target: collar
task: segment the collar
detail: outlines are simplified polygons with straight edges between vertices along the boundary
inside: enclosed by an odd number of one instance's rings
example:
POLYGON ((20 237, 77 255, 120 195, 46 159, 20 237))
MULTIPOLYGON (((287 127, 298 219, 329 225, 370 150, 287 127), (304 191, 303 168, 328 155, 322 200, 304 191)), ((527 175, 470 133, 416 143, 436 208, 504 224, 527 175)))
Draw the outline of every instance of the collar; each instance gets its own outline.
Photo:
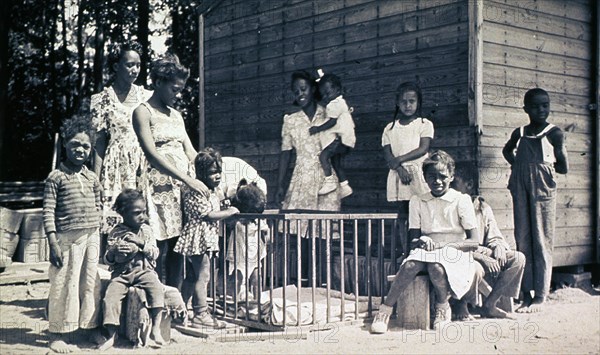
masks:
POLYGON ((84 177, 89 180, 93 179, 92 173, 93 174, 87 167, 88 166, 83 165, 81 170, 78 172, 75 171, 66 166, 63 162, 59 166, 59 170, 63 172, 69 176, 73 176, 78 173, 79 173, 84 177))
POLYGON ((448 188, 450 189, 443 195, 439 197, 436 197, 431 194, 431 192, 428 192, 420 195, 419 198, 423 201, 430 201, 436 199, 440 199, 448 202, 452 202, 454 201, 462 195, 463 194, 452 188, 448 188))
POLYGON ((485 205, 486 205, 485 200, 482 196, 477 195, 473 195, 472 197, 472 201, 474 206, 475 211, 479 211, 482 212, 485 205))

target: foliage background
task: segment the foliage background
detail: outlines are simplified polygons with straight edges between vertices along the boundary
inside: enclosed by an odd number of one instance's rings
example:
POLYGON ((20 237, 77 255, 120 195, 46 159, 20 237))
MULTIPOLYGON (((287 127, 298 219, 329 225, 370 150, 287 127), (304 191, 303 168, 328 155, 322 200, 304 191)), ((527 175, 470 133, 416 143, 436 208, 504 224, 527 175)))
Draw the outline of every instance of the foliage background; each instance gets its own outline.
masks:
POLYGON ((74 114, 88 114, 90 95, 102 90, 111 80, 106 63, 106 49, 109 44, 128 39, 138 40, 144 48, 142 55, 142 70, 136 83, 151 87, 148 77, 148 63, 166 50, 178 55, 182 63, 191 69, 191 75, 177 107, 182 113, 193 142, 197 142, 198 103, 197 28, 197 10, 202 1, 185 0, 4 0, 1 5, 0 42, 0 180, 9 181, 44 180, 51 169, 55 135, 64 119, 74 114), (152 41, 153 38, 165 39, 163 43, 152 41))

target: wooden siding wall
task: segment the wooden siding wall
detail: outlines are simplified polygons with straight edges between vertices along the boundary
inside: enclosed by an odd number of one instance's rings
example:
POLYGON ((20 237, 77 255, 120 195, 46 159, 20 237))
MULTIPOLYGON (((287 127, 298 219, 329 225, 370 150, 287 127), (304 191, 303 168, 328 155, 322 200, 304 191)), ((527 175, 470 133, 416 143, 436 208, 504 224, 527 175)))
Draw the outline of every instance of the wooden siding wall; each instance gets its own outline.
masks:
POLYGON ((382 129, 393 118, 395 87, 403 81, 418 80, 423 88, 424 100, 423 115, 432 118, 436 131, 434 146, 446 149, 459 160, 473 160, 476 152, 476 140, 473 129, 468 127, 467 95, 468 79, 468 3, 463 0, 408 1, 386 0, 224 0, 206 18, 205 62, 206 68, 206 145, 217 147, 226 155, 232 155, 248 160, 267 180, 271 202, 277 187, 277 173, 283 113, 291 104, 290 75, 295 70, 320 68, 339 75, 345 88, 345 98, 354 109, 357 137, 357 148, 347 157, 345 165, 355 194, 344 200, 344 210, 365 209, 380 211, 392 208, 386 201, 385 192, 387 172, 380 148, 382 129))
POLYGON ((531 87, 541 87, 549 92, 551 99, 551 115, 549 120, 567 132, 567 146, 570 162, 570 171, 566 176, 557 174, 558 188, 554 266, 589 263, 595 261, 595 251, 593 194, 594 184, 592 180, 593 163, 594 117, 587 108, 594 96, 592 77, 593 38, 591 1, 546 0, 526 2, 485 0, 483 10, 483 132, 480 138, 480 190, 493 207, 500 226, 507 236, 513 238, 512 200, 506 187, 510 170, 501 153, 502 148, 514 128, 527 124, 529 119, 522 109, 524 93, 531 87))

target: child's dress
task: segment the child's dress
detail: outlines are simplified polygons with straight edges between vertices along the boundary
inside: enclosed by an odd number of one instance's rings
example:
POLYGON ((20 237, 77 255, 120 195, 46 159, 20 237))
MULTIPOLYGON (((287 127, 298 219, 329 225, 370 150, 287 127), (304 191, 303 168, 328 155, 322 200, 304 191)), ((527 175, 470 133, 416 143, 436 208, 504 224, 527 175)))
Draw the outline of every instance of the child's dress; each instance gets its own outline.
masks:
POLYGON ((215 190, 211 191, 209 198, 205 198, 199 193, 184 185, 182 189, 183 208, 186 221, 183 228, 181 236, 174 247, 174 251, 187 256, 194 255, 202 255, 208 252, 219 252, 219 225, 218 221, 209 221, 205 218, 211 211, 220 211, 220 202, 219 191, 215 190))
MULTIPOLYGON (((442 197, 434 197, 430 192, 412 197, 410 201, 409 228, 414 229, 420 229, 423 236, 428 236, 435 242, 465 240, 465 230, 477 228, 477 222, 473 205, 470 196, 461 193, 453 189, 449 189, 442 197)), ((473 286, 475 274, 475 263, 470 252, 463 252, 451 246, 447 246, 431 251, 419 248, 412 250, 404 262, 409 261, 418 261, 426 263, 438 263, 444 267, 449 285, 452 292, 457 299, 461 299, 473 286)))
POLYGON ((336 123, 333 127, 319 133, 318 136, 321 146, 321 150, 328 146, 338 137, 340 137, 341 143, 350 148, 354 148, 356 141, 355 131, 354 130, 355 126, 351 115, 351 111, 342 95, 340 95, 327 104, 325 116, 317 117, 315 120, 315 125, 320 126, 332 118, 338 119, 336 123))
POLYGON ((229 275, 233 274, 235 270, 239 270, 243 276, 243 280, 246 280, 258 266, 259 262, 267 256, 266 244, 261 235, 268 235, 269 229, 266 220, 260 220, 260 225, 255 221, 250 221, 245 224, 237 220, 235 227, 235 234, 229 238, 227 253, 227 259, 230 263, 229 270, 229 275), (246 259, 248 263, 248 275, 246 275, 246 259), (248 239, 246 249, 246 234, 248 239), (234 241, 235 243, 235 258, 234 255, 234 241))
MULTIPOLYGON (((404 155, 418 148, 420 143, 421 138, 434 138, 434 130, 432 122, 425 118, 417 118, 405 125, 398 120, 387 125, 384 130, 382 136, 382 146, 390 145, 393 157, 404 155)), ((408 201, 414 195, 419 195, 429 191, 422 172, 422 163, 429 156, 426 153, 424 156, 401 164, 411 173, 412 179, 410 185, 404 185, 401 181, 397 171, 389 169, 387 184, 387 200, 391 202, 400 201, 408 201)))

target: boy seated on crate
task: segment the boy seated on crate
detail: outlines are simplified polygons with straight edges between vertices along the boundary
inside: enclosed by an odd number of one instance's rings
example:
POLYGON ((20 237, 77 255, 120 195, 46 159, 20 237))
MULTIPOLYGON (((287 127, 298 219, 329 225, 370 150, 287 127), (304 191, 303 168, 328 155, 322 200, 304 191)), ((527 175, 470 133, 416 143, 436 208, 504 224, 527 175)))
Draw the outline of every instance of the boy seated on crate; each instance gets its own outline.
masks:
POLYGON ((98 346, 98 350, 106 350, 112 347, 116 339, 116 335, 120 322, 122 302, 127 295, 131 285, 144 290, 152 322, 149 336, 156 346, 162 346, 164 341, 161 335, 160 326, 164 304, 164 288, 154 269, 159 252, 152 230, 147 223, 146 202, 139 190, 126 189, 120 193, 115 202, 114 208, 123 218, 123 222, 114 227, 107 238, 107 249, 104 259, 112 272, 110 281, 103 300, 103 305, 105 340, 98 346))
MULTIPOLYGON (((514 319, 513 315, 497 307, 500 297, 518 298, 525 265, 525 257, 523 253, 511 250, 496 222, 492 209, 489 204, 484 201, 483 197, 474 194, 475 183, 473 179, 474 171, 467 165, 456 166, 452 187, 458 191, 472 196, 473 203, 477 220, 479 233, 479 246, 473 254, 474 259, 482 265, 485 272, 485 279, 493 288, 490 294, 485 298, 481 312, 483 317, 494 318, 507 318, 514 319)), ((455 307, 455 319, 460 320, 474 320, 469 313, 466 301, 460 300, 455 307)))

